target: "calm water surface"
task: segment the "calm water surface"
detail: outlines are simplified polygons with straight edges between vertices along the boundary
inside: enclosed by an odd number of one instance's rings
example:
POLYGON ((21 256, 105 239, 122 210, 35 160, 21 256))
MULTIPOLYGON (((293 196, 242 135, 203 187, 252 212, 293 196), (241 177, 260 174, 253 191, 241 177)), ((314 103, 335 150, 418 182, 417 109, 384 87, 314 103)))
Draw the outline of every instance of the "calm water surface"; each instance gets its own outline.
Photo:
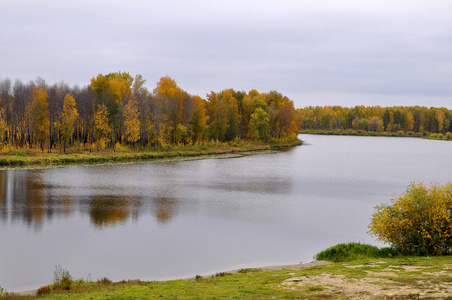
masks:
POLYGON ((435 181, 446 182, 452 180, 452 143, 410 138, 324 136, 302 135, 305 145, 285 152, 228 159, 213 159, 193 161, 80 167, 38 170, 0 170, 0 286, 10 291, 37 287, 51 282, 56 263, 65 268, 76 278, 84 277, 94 280, 105 277, 115 280, 140 278, 148 280, 178 278, 206 274, 238 268, 312 261, 314 254, 339 242, 359 241, 379 245, 366 232, 375 205, 389 202, 392 196, 403 192, 411 181, 435 181))

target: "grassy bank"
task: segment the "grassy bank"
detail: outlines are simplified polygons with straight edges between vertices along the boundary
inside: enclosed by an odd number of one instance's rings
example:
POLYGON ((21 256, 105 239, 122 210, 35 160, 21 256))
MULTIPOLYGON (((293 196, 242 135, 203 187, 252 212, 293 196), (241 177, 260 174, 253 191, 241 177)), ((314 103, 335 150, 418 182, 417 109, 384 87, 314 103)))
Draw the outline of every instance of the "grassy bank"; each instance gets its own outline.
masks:
POLYGON ((303 144, 298 140, 292 142, 270 143, 255 143, 244 141, 229 143, 216 143, 214 142, 202 145, 171 147, 160 149, 151 150, 147 149, 132 149, 131 147, 121 146, 116 147, 114 151, 110 148, 102 149, 98 151, 88 146, 76 145, 66 150, 67 154, 64 154, 61 149, 55 149, 51 153, 45 152, 35 149, 4 149, 0 157, 0 168, 33 168, 72 165, 98 164, 131 162, 194 157, 240 153, 269 150, 275 150, 289 148, 303 144))
MULTIPOLYGON (((251 269, 241 270, 237 273, 219 273, 211 277, 198 277, 191 280, 178 280, 158 282, 128 281, 113 283, 105 278, 96 282, 89 282, 81 280, 73 281, 69 290, 52 291, 48 294, 39 296, 40 299, 220 299, 452 299, 452 257, 399 257, 397 258, 371 258, 347 262, 316 266, 304 269, 294 270, 286 269, 269 271, 258 269, 251 269)), ((5 299, 15 299, 34 298, 37 296, 27 296, 5 295, 5 299)))

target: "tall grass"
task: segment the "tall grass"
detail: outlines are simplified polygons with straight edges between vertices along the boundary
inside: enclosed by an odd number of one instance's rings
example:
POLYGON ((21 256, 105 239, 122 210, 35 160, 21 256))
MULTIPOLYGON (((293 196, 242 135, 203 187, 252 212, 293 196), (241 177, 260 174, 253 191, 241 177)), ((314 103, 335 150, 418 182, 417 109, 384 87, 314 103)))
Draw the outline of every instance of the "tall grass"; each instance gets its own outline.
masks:
POLYGON ((316 254, 314 258, 318 260, 325 260, 334 262, 338 262, 358 260, 366 259, 371 258, 386 258, 393 257, 398 255, 396 251, 391 248, 379 248, 375 246, 353 242, 348 243, 342 243, 331 247, 316 254))

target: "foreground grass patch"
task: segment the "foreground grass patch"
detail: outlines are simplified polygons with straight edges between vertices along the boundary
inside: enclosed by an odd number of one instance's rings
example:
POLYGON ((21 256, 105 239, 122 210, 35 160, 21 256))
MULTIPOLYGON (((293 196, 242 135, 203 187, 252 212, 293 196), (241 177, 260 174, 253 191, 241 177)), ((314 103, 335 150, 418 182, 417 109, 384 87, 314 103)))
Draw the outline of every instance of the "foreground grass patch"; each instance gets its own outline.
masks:
MULTIPOLYGON (((168 299, 272 299, 276 297, 279 299, 296 299, 301 296, 299 291, 288 289, 281 285, 283 281, 289 279, 291 276, 289 271, 281 271, 271 272, 256 270, 247 270, 247 272, 236 273, 204 278, 198 276, 197 279, 189 280, 179 280, 160 282, 124 281, 116 283, 90 282, 74 282, 69 291, 49 291, 50 294, 38 296, 41 299, 155 299, 157 298, 168 299)), ((305 295, 309 295, 313 291, 306 291, 305 295)), ((314 291, 320 291, 316 287, 314 291)))
MULTIPOLYGON (((38 299, 352 299, 452 299, 452 257, 448 256, 441 257, 405 257, 368 259, 318 266, 296 270, 278 270, 268 271, 256 269, 247 269, 237 273, 220 273, 210 277, 203 277, 199 276, 191 280, 178 280, 159 282, 125 281, 114 283, 105 278, 96 282, 73 281, 69 291, 49 291, 50 294, 39 296, 38 299)), ((7 295, 7 299, 15 296, 7 295)))

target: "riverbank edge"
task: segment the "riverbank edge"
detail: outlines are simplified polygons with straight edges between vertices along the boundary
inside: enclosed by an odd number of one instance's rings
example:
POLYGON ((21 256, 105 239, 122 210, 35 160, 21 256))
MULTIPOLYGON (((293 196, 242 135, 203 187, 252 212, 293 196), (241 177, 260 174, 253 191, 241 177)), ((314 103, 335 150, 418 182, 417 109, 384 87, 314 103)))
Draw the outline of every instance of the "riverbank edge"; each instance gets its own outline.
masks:
POLYGON ((347 130, 338 129, 328 130, 318 129, 320 130, 314 129, 307 129, 299 132, 299 134, 327 135, 352 136, 360 136, 383 137, 403 137, 420 138, 432 140, 447 141, 452 141, 452 139, 447 139, 446 135, 442 136, 444 137, 440 139, 438 134, 434 135, 425 132, 423 133, 408 132, 408 133, 402 132, 404 133, 398 132, 376 132, 370 131, 349 129, 347 130))
MULTIPOLYGON (((310 268, 312 267, 333 264, 335 263, 323 260, 317 260, 307 263, 303 263, 287 265, 278 265, 266 266, 262 267, 250 268, 250 270, 275 271, 286 270, 300 270, 310 268)), ((38 289, 31 290, 21 291, 15 292, 11 292, 10 295, 25 296, 37 296, 38 289)), ((227 274, 234 274, 239 273, 244 269, 233 269, 235 270, 226 271, 220 273, 227 274)), ((191 277, 182 278, 176 279, 172 280, 196 280, 198 276, 193 276, 191 277)), ((207 278, 214 277, 219 273, 214 273, 205 275, 201 277, 207 278)), ((156 280, 156 282, 165 282, 170 280, 156 280)))
POLYGON ((68 154, 54 153, 48 154, 44 153, 38 156, 16 156, 0 155, 0 170, 29 169, 42 169, 64 167, 84 166, 139 163, 177 161, 196 160, 214 158, 232 158, 265 153, 272 153, 289 149, 304 144, 298 139, 292 142, 260 144, 249 143, 237 146, 223 145, 215 145, 199 147, 200 149, 193 150, 192 147, 180 147, 163 150, 148 151, 114 152, 89 152, 68 154))
POLYGON ((399 256, 390 258, 368 258, 334 263, 327 261, 315 261, 306 264, 282 265, 241 269, 190 278, 154 281, 126 280, 113 282, 106 278, 95 281, 74 280, 69 290, 53 290, 52 285, 41 288, 42 295, 38 296, 36 290, 4 295, 4 299, 28 299, 32 298, 55 299, 155 299, 163 298, 168 299, 284 299, 363 299, 371 300, 378 299, 452 299, 452 256, 399 256))

